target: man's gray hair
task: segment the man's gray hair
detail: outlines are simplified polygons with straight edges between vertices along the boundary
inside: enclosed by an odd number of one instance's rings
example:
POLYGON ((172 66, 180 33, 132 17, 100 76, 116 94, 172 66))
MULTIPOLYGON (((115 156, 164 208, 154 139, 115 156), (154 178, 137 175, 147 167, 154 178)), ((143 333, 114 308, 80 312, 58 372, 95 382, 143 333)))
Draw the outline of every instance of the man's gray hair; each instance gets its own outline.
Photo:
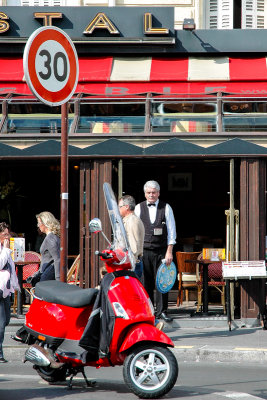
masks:
POLYGON ((144 191, 145 193, 148 188, 157 189, 155 190, 160 191, 160 186, 157 181, 153 180, 149 180, 151 181, 147 181, 144 186, 144 191))
POLYGON ((130 210, 133 211, 135 209, 136 203, 134 197, 130 195, 125 195, 120 198, 120 199, 123 203, 123 205, 128 205, 130 210))

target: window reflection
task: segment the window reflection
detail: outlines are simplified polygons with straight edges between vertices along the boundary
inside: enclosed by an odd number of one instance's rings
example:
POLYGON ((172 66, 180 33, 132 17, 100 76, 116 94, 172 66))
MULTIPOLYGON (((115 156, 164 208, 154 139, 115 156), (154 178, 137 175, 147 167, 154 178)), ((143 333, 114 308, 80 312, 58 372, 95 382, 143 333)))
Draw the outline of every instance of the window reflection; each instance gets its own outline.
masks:
MULTIPOLYGON (((8 106, 7 133, 57 133, 61 132, 61 107, 59 106, 51 107, 45 104, 41 103, 29 103, 25 102, 11 102, 8 106)), ((73 110, 73 104, 69 103, 68 107, 69 117, 69 128, 74 117, 73 110)))
POLYGON ((80 105, 80 117, 77 132, 98 133, 123 133, 140 132, 144 131, 145 119, 145 102, 129 102, 125 103, 105 103, 83 104, 80 105))
MULTIPOLYGON (((145 129, 154 132, 174 134, 192 133, 224 132, 258 132, 267 131, 267 102, 262 98, 242 98, 226 96, 219 98, 212 96, 208 98, 201 96, 195 98, 175 99, 151 94, 149 99, 143 96, 124 99, 120 98, 77 98, 68 102, 68 112, 69 132, 93 134, 103 134, 107 133, 122 134, 143 133, 145 129)), ((0 125, 1 133, 27 133, 52 134, 61 132, 61 106, 51 107, 36 100, 17 95, 6 101, 4 109, 0 99, 0 125)))
POLYGON ((262 101, 249 101, 244 100, 237 102, 223 102, 223 128, 226 132, 247 131, 253 131, 257 132, 262 131, 267 131, 267 103, 262 101))
POLYGON ((216 132, 216 118, 217 108, 216 103, 194 102, 172 102, 156 103, 153 104, 152 125, 152 131, 159 131, 175 133, 198 132, 216 132))

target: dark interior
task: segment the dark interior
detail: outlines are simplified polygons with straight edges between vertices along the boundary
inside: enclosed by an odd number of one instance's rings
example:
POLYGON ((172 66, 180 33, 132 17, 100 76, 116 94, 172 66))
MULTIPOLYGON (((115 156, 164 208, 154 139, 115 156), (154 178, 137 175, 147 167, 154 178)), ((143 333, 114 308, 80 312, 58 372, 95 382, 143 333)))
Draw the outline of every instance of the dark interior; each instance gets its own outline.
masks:
MULTIPOLYGON (((229 208, 229 160, 180 160, 167 158, 167 160, 143 160, 129 159, 123 161, 123 193, 133 195, 137 203, 144 200, 143 186, 146 181, 153 179, 158 181, 161 187, 161 199, 168 202, 173 207, 177 228, 177 244, 175 250, 181 250, 186 247, 197 251, 207 244, 214 247, 225 247, 226 225, 225 210, 229 208)), ((0 219, 10 221, 13 232, 25 234, 27 249, 33 249, 37 232, 35 214, 47 210, 52 212, 56 217, 60 219, 60 162, 53 160, 45 161, 17 162, 5 162, 2 166, 2 170, 0 186, 4 186, 9 182, 14 182, 14 186, 9 189, 6 197, 0 199, 0 219)), ((79 162, 70 161, 69 166, 69 254, 78 254, 79 250, 79 162)), ((116 193, 117 182, 116 169, 113 176, 113 188, 116 193)), ((238 190, 235 190, 235 196, 238 201, 238 190)))

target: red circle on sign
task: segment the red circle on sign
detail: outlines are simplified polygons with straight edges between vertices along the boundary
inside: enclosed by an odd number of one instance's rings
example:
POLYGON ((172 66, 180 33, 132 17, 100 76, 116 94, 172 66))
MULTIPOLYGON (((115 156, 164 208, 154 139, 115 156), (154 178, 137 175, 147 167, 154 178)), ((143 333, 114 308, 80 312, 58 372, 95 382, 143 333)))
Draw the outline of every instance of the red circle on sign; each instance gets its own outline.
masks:
POLYGON ((32 34, 36 37, 33 37, 32 42, 30 36, 29 40, 30 42, 28 51, 26 55, 27 58, 25 63, 24 70, 26 66, 25 74, 26 80, 30 87, 39 98, 43 101, 49 103, 52 105, 58 105, 62 104, 68 100, 75 90, 78 79, 78 58, 74 47, 69 37, 65 33, 58 28, 54 27, 45 27, 43 28, 39 28, 39 34, 37 31, 32 34), (41 45, 48 40, 56 41, 63 47, 68 57, 69 65, 69 76, 65 85, 62 89, 55 92, 46 89, 40 81, 36 72, 35 60, 36 60, 37 53, 41 45), (27 80, 29 77, 29 83, 27 80))

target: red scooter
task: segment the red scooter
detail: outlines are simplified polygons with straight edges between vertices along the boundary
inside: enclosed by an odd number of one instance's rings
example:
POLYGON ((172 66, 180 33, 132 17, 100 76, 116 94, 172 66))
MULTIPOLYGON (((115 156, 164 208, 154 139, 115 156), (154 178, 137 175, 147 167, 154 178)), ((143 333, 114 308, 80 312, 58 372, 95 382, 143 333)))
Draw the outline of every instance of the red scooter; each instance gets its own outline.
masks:
MULTIPOLYGON (((99 289, 82 289, 76 286, 57 281, 48 281, 40 282, 36 285, 33 301, 26 316, 25 325, 28 334, 27 341, 30 345, 25 354, 25 361, 32 362, 37 373, 45 380, 49 382, 63 381, 70 376, 68 387, 72 388, 72 379, 78 372, 82 373, 87 384, 91 384, 87 379, 84 372, 84 366, 105 367, 123 365, 123 372, 124 380, 131 391, 141 398, 158 398, 169 392, 175 384, 178 376, 178 365, 175 357, 169 348, 174 346, 169 337, 155 327, 155 319, 153 306, 143 286, 132 269, 133 259, 119 212, 114 194, 109 184, 104 183, 104 193, 113 231, 113 244, 109 243, 109 249, 97 254, 105 263, 107 271, 103 278, 99 289)), ((94 218, 89 225, 91 232, 102 232, 100 219, 94 218)))

